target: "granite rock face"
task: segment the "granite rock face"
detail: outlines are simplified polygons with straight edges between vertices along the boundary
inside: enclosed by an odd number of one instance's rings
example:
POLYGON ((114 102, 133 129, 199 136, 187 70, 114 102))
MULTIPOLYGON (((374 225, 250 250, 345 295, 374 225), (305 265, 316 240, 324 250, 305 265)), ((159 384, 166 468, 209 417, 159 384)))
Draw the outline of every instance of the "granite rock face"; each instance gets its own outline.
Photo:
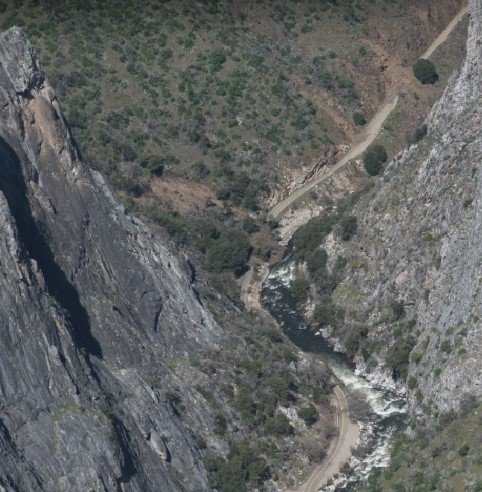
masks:
POLYGON ((368 325, 370 329, 368 339, 372 352, 370 359, 360 364, 369 371, 387 368, 386 359, 406 342, 410 352, 408 374, 411 383, 410 400, 414 411, 429 414, 459 408, 469 396, 482 397, 482 67, 482 3, 477 0, 469 0, 470 24, 466 59, 461 72, 453 76, 440 101, 436 104, 427 120, 428 134, 421 142, 412 146, 393 160, 374 188, 355 208, 354 213, 358 219, 358 233, 351 245, 339 245, 353 266, 335 294, 337 302, 349 312, 345 326, 368 325), (393 305, 398 306, 399 316, 393 316, 393 305))
POLYGON ((215 347, 224 334, 201 303, 192 283, 194 272, 187 259, 174 256, 141 222, 127 215, 100 175, 88 169, 79 155, 52 88, 45 79, 31 47, 21 30, 13 28, 0 36, 0 490, 209 490, 206 474, 193 437, 196 431, 213 428, 213 410, 204 406, 171 367, 170 361, 209 347, 215 347), (176 404, 182 399, 183 411, 180 417, 176 404))

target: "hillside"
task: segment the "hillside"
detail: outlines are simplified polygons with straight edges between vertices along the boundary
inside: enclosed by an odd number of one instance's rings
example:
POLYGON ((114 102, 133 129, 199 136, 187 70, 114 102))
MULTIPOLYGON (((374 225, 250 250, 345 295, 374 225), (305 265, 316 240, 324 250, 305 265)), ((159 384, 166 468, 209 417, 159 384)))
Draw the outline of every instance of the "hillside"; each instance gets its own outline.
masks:
MULTIPOLYGON (((368 121, 390 90, 395 90, 401 80, 409 79, 410 90, 389 136, 390 153, 404 146, 406 136, 416 128, 440 93, 454 63, 462 54, 456 42, 440 65, 441 81, 437 86, 413 86, 411 65, 456 13, 462 2, 421 0, 401 4, 388 0, 369 1, 269 2, 144 2, 141 9, 133 2, 124 0, 113 2, 1 2, 0 25, 5 29, 15 24, 23 28, 34 43, 43 66, 64 107, 71 130, 88 165, 102 172, 121 194, 130 210, 145 216, 166 229, 179 248, 188 248, 195 261, 213 272, 236 270, 228 262, 216 268, 203 257, 226 227, 240 228, 247 213, 254 216, 261 230, 250 233, 254 256, 262 261, 276 250, 276 236, 263 220, 263 210, 309 175, 330 162, 363 130, 353 119, 356 112, 368 121), (203 234, 206 229, 217 230, 211 234, 203 234)), ((238 259, 242 266, 247 255, 245 250, 238 259)), ((227 244, 233 241, 229 232, 225 236, 227 244)))
POLYGON ((356 491, 481 490, 481 393, 482 163, 481 66, 482 4, 469 0, 469 13, 430 57, 427 72, 417 77, 414 63, 464 4, 462 0, 181 1, 100 0, 55 2, 0 0, 0 115, 0 491, 205 491, 231 492, 315 489, 334 477, 349 459, 354 468, 381 442, 388 461, 367 470, 356 491), (269 209, 344 158, 349 161, 296 200, 275 221, 269 209), (370 131, 369 121, 386 101, 395 107, 373 135, 375 144, 358 158, 348 158, 370 131), (266 316, 260 294, 266 273, 280 267, 270 294, 286 319, 266 316), (371 396, 387 419, 398 420, 382 441, 366 437, 377 433, 371 396))
MULTIPOLYGON (((451 78, 440 100, 435 104, 426 121, 427 132, 388 162, 381 174, 363 193, 356 193, 335 208, 325 207, 324 211, 294 233, 291 243, 301 268, 297 282, 304 282, 308 294, 302 310, 314 329, 338 344, 357 364, 357 368, 375 383, 388 386, 409 397, 411 434, 401 434, 395 444, 389 469, 375 472, 366 490, 480 490, 480 457, 482 376, 480 362, 482 356, 480 279, 482 274, 480 224, 482 211, 480 177, 482 160, 481 107, 482 72, 480 55, 482 11, 481 2, 471 1, 469 5, 470 23, 466 57, 462 67, 451 78)), ((353 166, 361 167, 361 160, 353 166)))
POLYGON ((56 96, 24 34, 16 27, 0 35, 0 228, 0 327, 1 356, 0 373, 0 489, 8 491, 70 490, 209 490, 212 486, 227 491, 233 479, 239 491, 289 479, 291 471, 323 456, 333 433, 330 398, 332 384, 324 365, 307 359, 265 318, 240 312, 228 299, 212 290, 185 255, 174 255, 160 237, 152 233, 142 222, 128 214, 100 174, 89 169, 80 156, 56 96), (316 411, 309 422, 317 429, 316 437, 297 413, 306 408, 316 411))

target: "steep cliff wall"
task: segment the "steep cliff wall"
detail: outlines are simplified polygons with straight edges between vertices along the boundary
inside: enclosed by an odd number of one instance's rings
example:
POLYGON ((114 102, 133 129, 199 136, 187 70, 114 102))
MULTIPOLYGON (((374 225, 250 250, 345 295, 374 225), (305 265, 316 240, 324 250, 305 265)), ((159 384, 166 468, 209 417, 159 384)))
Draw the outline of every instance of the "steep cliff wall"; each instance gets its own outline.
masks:
POLYGON ((468 3, 471 17, 466 59, 460 74, 456 74, 428 118, 428 134, 422 142, 412 146, 392 161, 372 191, 356 205, 354 212, 358 219, 358 233, 349 246, 341 242, 330 249, 348 257, 348 274, 335 293, 336 301, 347 313, 343 327, 338 329, 338 336, 347 337, 354 332, 360 332, 359 358, 363 355, 369 371, 380 366, 396 376, 407 371, 412 407, 426 413, 441 412, 458 407, 470 395, 482 396, 482 377, 480 361, 482 356, 481 291, 482 265, 482 169, 481 95, 482 3, 473 0, 468 3), (369 325, 368 336, 363 328, 369 325))
POLYGON ((192 269, 185 259, 175 257, 136 220, 126 214, 98 173, 91 173, 81 161, 56 98, 38 66, 31 45, 15 27, 0 36, 0 347, 0 490, 125 490, 149 490, 208 489, 207 478, 192 436, 196 430, 213 427, 213 410, 204 406, 167 365, 172 358, 215 346, 223 332, 200 303, 192 284, 192 269), (176 416, 176 399, 182 393, 183 417, 176 416))

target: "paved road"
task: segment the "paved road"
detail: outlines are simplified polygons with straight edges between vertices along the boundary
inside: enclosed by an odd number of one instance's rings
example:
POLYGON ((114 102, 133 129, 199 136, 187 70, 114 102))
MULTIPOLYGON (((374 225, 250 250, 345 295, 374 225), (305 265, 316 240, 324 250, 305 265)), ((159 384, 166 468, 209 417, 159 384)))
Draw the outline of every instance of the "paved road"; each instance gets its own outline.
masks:
POLYGON ((348 153, 332 167, 324 167, 321 173, 273 207, 269 213, 274 219, 279 219, 290 206, 294 202, 303 196, 310 190, 333 175, 337 171, 353 159, 357 157, 364 152, 379 134, 384 122, 396 106, 399 98, 397 93, 390 94, 381 108, 368 125, 365 131, 364 138, 361 142, 352 147, 348 153))
POLYGON ((315 469, 306 482, 299 488, 299 492, 316 492, 334 476, 338 473, 351 456, 351 448, 355 446, 357 442, 359 434, 359 429, 358 425, 352 423, 349 418, 349 413, 348 404, 345 395, 338 385, 334 389, 336 412, 335 424, 338 430, 337 438, 333 441, 327 453, 327 457, 323 463, 315 469))

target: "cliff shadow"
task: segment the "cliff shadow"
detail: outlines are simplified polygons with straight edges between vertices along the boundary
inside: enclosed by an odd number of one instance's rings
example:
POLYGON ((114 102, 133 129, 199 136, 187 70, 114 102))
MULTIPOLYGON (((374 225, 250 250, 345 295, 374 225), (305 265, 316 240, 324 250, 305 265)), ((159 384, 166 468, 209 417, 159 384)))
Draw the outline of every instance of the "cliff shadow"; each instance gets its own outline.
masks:
POLYGON ((80 301, 79 295, 76 289, 57 262, 39 223, 35 220, 33 216, 20 160, 13 149, 4 139, 0 137, 0 189, 3 193, 8 203, 11 213, 16 221, 19 241, 25 249, 29 256, 36 261, 43 274, 49 294, 55 298, 69 322, 71 335, 77 347, 84 350, 91 355, 102 358, 102 350, 99 343, 92 334, 88 313, 80 301))

